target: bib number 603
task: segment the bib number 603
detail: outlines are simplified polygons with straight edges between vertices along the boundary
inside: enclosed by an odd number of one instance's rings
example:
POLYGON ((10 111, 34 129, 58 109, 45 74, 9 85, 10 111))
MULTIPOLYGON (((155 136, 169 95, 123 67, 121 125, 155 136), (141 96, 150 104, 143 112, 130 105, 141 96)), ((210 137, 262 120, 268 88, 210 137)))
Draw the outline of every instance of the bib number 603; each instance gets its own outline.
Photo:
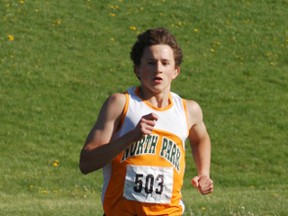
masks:
POLYGON ((151 194, 154 192, 157 194, 161 195, 163 191, 164 185, 164 176, 161 174, 154 176, 152 174, 148 174, 145 176, 142 174, 140 174, 136 173, 133 190, 138 193, 141 193, 143 189, 144 190, 146 194, 151 194))

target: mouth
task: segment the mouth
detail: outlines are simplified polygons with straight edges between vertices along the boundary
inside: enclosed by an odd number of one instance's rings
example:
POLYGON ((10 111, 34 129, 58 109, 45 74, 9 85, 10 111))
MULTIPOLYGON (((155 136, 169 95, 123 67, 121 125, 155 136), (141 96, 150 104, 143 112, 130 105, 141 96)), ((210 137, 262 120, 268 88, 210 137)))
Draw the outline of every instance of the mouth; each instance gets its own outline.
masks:
POLYGON ((162 78, 158 77, 156 77, 152 80, 155 81, 159 82, 162 81, 162 78))

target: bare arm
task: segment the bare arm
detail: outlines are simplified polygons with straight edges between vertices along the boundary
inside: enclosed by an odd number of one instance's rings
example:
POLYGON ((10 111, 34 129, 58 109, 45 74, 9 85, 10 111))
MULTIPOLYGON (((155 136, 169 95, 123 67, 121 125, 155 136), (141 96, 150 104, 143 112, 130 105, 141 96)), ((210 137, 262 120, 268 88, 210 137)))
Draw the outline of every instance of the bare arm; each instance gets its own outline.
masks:
POLYGON ((151 133, 155 124, 154 120, 157 120, 157 116, 155 114, 151 114, 143 116, 135 128, 123 136, 117 139, 113 140, 112 138, 120 124, 122 114, 126 99, 124 94, 114 94, 108 98, 104 104, 101 109, 97 120, 94 126, 91 130, 87 137, 86 141, 82 150, 80 154, 80 169, 82 173, 86 174, 97 170, 101 168, 111 161, 115 157, 122 151, 134 142, 142 138, 143 135, 151 133))
POLYGON ((192 151, 193 159, 194 159, 198 174, 192 180, 192 184, 203 194, 207 194, 213 192, 213 182, 210 178, 210 174, 211 152, 211 145, 210 138, 205 125, 203 121, 203 116, 202 111, 200 107, 196 102, 192 101, 187 101, 188 119, 188 123, 190 128, 189 133, 189 139, 192 151))

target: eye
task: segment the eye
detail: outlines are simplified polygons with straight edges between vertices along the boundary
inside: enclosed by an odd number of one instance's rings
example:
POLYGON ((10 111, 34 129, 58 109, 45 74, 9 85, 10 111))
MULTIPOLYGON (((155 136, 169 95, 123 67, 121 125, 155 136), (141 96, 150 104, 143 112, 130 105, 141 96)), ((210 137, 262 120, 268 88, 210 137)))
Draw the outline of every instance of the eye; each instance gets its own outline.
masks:
POLYGON ((170 64, 169 61, 162 61, 162 65, 167 66, 170 64))
POLYGON ((150 65, 155 65, 157 63, 154 61, 148 61, 147 64, 150 65))

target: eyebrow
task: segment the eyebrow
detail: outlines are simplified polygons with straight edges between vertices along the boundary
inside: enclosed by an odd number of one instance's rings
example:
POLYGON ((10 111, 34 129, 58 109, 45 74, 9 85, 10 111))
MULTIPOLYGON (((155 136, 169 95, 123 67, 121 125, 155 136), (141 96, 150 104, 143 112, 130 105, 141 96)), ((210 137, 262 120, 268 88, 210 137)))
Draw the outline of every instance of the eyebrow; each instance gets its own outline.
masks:
MULTIPOLYGON (((158 59, 152 58, 146 58, 147 61, 154 61, 158 59)), ((160 59, 161 61, 165 61, 170 62, 170 60, 168 59, 160 59)))

